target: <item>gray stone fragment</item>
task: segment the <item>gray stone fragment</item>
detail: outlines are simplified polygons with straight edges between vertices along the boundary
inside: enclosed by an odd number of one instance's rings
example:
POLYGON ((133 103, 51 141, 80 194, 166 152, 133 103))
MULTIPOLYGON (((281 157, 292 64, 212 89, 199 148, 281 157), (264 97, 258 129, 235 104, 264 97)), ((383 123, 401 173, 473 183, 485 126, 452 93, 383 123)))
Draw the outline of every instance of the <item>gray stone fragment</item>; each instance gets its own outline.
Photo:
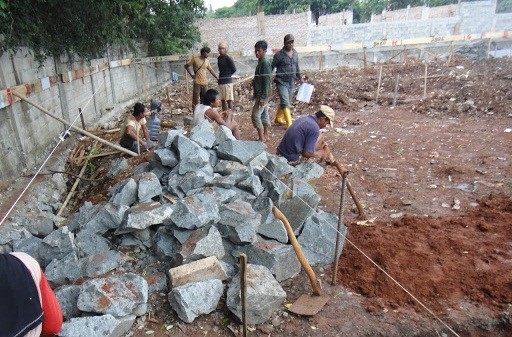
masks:
POLYGON ((261 215, 254 211, 252 207, 249 203, 242 201, 237 200, 220 206, 220 212, 219 229, 224 237, 228 238, 235 243, 253 243, 256 239, 256 231, 260 224, 261 215))
POLYGON ((75 232, 82 228, 86 224, 90 221, 93 217, 103 206, 99 204, 94 205, 90 202, 86 201, 80 208, 78 212, 73 215, 71 219, 66 225, 70 231, 75 232))
POLYGON ((154 151, 154 156, 160 161, 162 165, 170 167, 175 167, 179 162, 178 156, 172 150, 167 148, 162 148, 164 149, 158 149, 154 151))
POLYGON ((227 140, 236 140, 231 131, 228 127, 221 125, 215 132, 215 140, 214 145, 217 145, 227 140))
POLYGON ((254 175, 252 175, 239 182, 237 186, 243 189, 247 190, 256 196, 259 196, 263 191, 263 187, 258 177, 254 175))
POLYGON ((120 317, 132 314, 138 316, 145 314, 147 309, 148 291, 148 285, 146 280, 137 274, 129 273, 121 275, 114 275, 104 278, 100 278, 89 280, 82 284, 77 304, 81 311, 106 314, 110 314, 116 317, 120 317))
POLYGON ((0 245, 12 244, 14 241, 18 241, 27 238, 32 237, 32 234, 27 230, 21 226, 15 223, 5 222, 0 228, 0 245))
POLYGON ((302 163, 297 165, 291 175, 291 179, 297 179, 305 181, 308 181, 319 178, 323 175, 324 171, 323 167, 316 163, 302 163))
MULTIPOLYGON (((337 232, 338 220, 337 216, 327 212, 319 211, 306 221, 303 229, 298 239, 299 243, 302 247, 304 253, 307 258, 309 263, 313 265, 323 265, 333 263, 337 232)), ((342 252, 345 236, 347 235, 347 226, 342 226, 340 238, 339 253, 342 252)))
POLYGON ((15 252, 25 252, 31 256, 39 262, 41 261, 41 257, 39 255, 39 250, 42 243, 42 239, 34 236, 32 236, 19 240, 14 241, 11 249, 15 252))
POLYGON ((176 239, 182 244, 196 231, 192 230, 181 229, 178 228, 173 230, 173 234, 176 239))
POLYGON ((262 152, 262 153, 252 159, 248 164, 249 167, 255 175, 260 176, 262 170, 267 164, 269 160, 269 156, 268 152, 262 152))
POLYGON ((64 319, 67 320, 71 319, 72 317, 76 317, 80 315, 80 311, 77 306, 77 302, 80 291, 80 285, 65 285, 55 289, 55 294, 61 307, 64 319))
POLYGON ((265 180, 263 183, 264 188, 266 192, 266 196, 267 196, 272 200, 274 204, 279 204, 289 190, 286 184, 280 180, 276 179, 274 180, 265 180))
POLYGON ((215 167, 219 159, 218 160, 217 152, 213 149, 208 149, 209 157, 209 163, 211 167, 215 167))
POLYGON ((167 282, 167 277, 165 273, 161 272, 157 272, 153 273, 149 273, 144 275, 144 277, 148 284, 148 291, 150 294, 155 293, 166 292, 168 287, 167 282))
POLYGON ((214 256, 220 260, 225 254, 224 248, 222 244, 222 238, 218 230, 215 226, 211 226, 208 228, 201 228, 196 230, 183 244, 179 253, 181 256, 182 263, 187 263, 207 257, 214 256))
POLYGON ((237 175, 237 173, 241 171, 245 173, 248 172, 248 168, 244 165, 240 163, 235 161, 229 160, 220 159, 217 163, 214 168, 214 172, 220 174, 224 176, 233 175, 237 175))
POLYGON ((184 132, 184 130, 171 130, 164 132, 159 135, 158 145, 158 149, 168 148, 171 147, 175 140, 178 136, 182 136, 184 132))
POLYGON ((234 187, 237 182, 236 178, 232 175, 228 175, 224 176, 219 174, 215 174, 213 180, 207 185, 215 186, 227 189, 234 187))
POLYGON ((163 227, 159 227, 156 233, 153 238, 154 245, 153 243, 154 250, 158 257, 162 259, 168 258, 169 259, 173 257, 179 250, 181 246, 177 239, 173 235, 171 230, 167 228, 162 226, 163 227))
POLYGON ((214 177, 213 170, 209 165, 204 167, 200 168, 195 171, 186 173, 178 179, 179 181, 178 183, 182 191, 187 195, 191 195, 193 190, 198 189, 203 187, 212 181, 214 177))
POLYGON ((221 204, 226 203, 234 199, 237 195, 236 191, 232 189, 228 189, 215 186, 211 189, 213 190, 213 195, 217 204, 221 204))
MULTIPOLYGON (((248 324, 260 324, 270 319, 273 313, 279 309, 286 297, 286 293, 272 275, 268 268, 259 265, 247 264, 247 303, 251 303, 247 308, 246 320, 248 324)), ((240 278, 237 274, 232 280, 228 286, 226 303, 229 310, 237 316, 241 321, 242 317, 240 294, 240 278)))
POLYGON ((284 215, 285 215, 294 231, 295 235, 298 235, 305 221, 315 213, 320 200, 320 196, 315 191, 312 186, 305 182, 300 180, 293 180, 293 194, 291 198, 281 202, 278 207, 284 215))
POLYGON ((202 314, 207 314, 215 310, 223 293, 223 288, 222 281, 217 279, 206 280, 206 281, 190 283, 175 288, 168 294, 169 303, 180 319, 187 323, 194 322, 195 318, 202 314))
POLYGON ((138 201, 141 203, 151 201, 151 199, 162 194, 162 188, 159 180, 157 176, 152 172, 141 174, 138 180, 138 201))
POLYGON ((213 147, 215 141, 215 137, 213 129, 210 122, 206 119, 191 129, 190 139, 196 143, 203 148, 209 149, 213 147))
POLYGON ((152 225, 161 224, 170 219, 173 213, 174 205, 168 204, 161 204, 157 202, 138 204, 126 211, 125 216, 121 225, 116 234, 121 234, 131 232, 134 230, 139 230, 147 228, 152 225))
POLYGON ((85 231, 81 231, 77 233, 75 241, 77 248, 78 256, 81 257, 88 256, 94 254, 98 252, 104 252, 110 250, 110 243, 107 239, 102 236, 85 231))
POLYGON ((125 335, 131 328, 135 320, 136 316, 130 315, 124 317, 116 318, 109 314, 105 315, 74 318, 64 323, 61 330, 57 335, 61 337, 98 337, 102 336, 115 337, 120 337, 125 335))
POLYGON ((74 234, 70 232, 67 226, 63 226, 44 238, 40 246, 39 255, 43 260, 44 267, 45 266, 54 259, 60 259, 72 252, 76 251, 76 247, 74 241, 74 234))
POLYGON ((54 218, 53 214, 47 213, 36 214, 30 213, 23 216, 14 216, 12 222, 16 223, 29 231, 32 235, 40 237, 44 237, 50 234, 54 229, 54 218))
POLYGON ((103 252, 98 252, 94 254, 90 255, 79 260, 79 264, 83 265, 84 276, 92 278, 97 277, 108 272, 118 268, 121 263, 121 257, 119 252, 110 250, 103 252))
MULTIPOLYGON (((163 189, 166 185, 166 181, 168 180, 168 176, 169 172, 173 169, 169 166, 164 166, 156 157, 156 153, 149 161, 149 168, 148 172, 151 172, 155 174, 162 183, 162 187, 163 189)), ((168 149, 164 149, 162 150, 168 151, 168 149)), ((177 165, 178 161, 176 158, 176 163, 177 165)))
POLYGON ((187 229, 194 229, 203 227, 218 222, 220 219, 219 210, 216 203, 205 203, 196 195, 181 200, 175 205, 175 209, 171 217, 171 221, 179 227, 187 229))
POLYGON ((128 162, 126 158, 118 158, 112 162, 111 167, 107 174, 107 177, 111 177, 124 170, 129 167, 129 166, 128 162))
POLYGON ((136 202, 137 198, 138 188, 137 184, 134 179, 131 178, 123 182, 120 186, 115 185, 111 188, 110 192, 112 196, 110 200, 113 204, 131 206, 136 202))
POLYGON ((46 266, 45 273, 46 277, 54 286, 58 286, 70 283, 84 276, 83 265, 84 264, 80 264, 77 256, 75 252, 71 252, 66 256, 61 259, 55 259, 46 266))
POLYGON ((189 172, 193 172, 208 165, 209 167, 209 153, 204 149, 194 142, 188 138, 183 136, 179 136, 174 140, 174 145, 178 150, 180 161, 178 165, 179 170, 179 174, 183 175, 189 172))
POLYGON ((274 216, 272 211, 273 203, 271 199, 266 197, 261 197, 256 199, 253 203, 253 209, 261 215, 261 223, 258 228, 257 233, 267 238, 274 239, 282 243, 288 243, 288 236, 285 228, 283 223, 278 219, 274 216))
POLYGON ((264 169, 262 169, 260 173, 262 180, 267 180, 271 181, 274 180, 279 179, 283 176, 292 173, 294 170, 294 168, 288 164, 287 160, 283 157, 275 155, 268 155, 268 161, 264 169))
POLYGON ((282 281, 293 277, 299 274, 301 266, 291 245, 287 245, 271 240, 266 240, 260 237, 254 244, 244 246, 239 248, 239 252, 244 252, 248 258, 248 263, 258 265, 262 265, 268 268, 275 277, 277 281, 282 281))
POLYGON ((149 172, 151 167, 149 162, 144 162, 139 164, 133 169, 132 174, 132 176, 136 176, 141 174, 149 172))
POLYGON ((103 208, 98 211, 98 217, 100 218, 103 225, 110 229, 117 229, 121 224, 125 213, 130 207, 126 205, 118 205, 110 202, 105 204, 103 208))
POLYGON ((256 141, 227 140, 219 144, 217 151, 219 158, 237 161, 243 164, 246 164, 254 158, 260 154, 265 151, 266 146, 262 142, 256 141))

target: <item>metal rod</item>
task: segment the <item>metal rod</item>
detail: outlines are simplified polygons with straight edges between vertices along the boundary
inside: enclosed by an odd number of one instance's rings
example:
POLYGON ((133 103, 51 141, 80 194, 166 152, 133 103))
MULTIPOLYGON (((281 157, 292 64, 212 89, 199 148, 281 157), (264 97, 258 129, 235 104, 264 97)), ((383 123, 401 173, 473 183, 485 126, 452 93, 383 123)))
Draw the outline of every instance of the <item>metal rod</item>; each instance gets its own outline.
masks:
POLYGON ((80 107, 79 110, 79 115, 81 120, 82 126, 82 127, 85 131, 86 128, 84 118, 82 113, 82 109, 80 107))
POLYGON ((342 175, 342 179, 340 195, 339 217, 336 237, 336 241, 334 259, 333 264, 334 262, 334 269, 332 279, 332 284, 333 286, 337 284, 338 261, 340 245, 340 236, 343 224, 343 220, 344 198, 344 192, 346 187, 347 177, 349 172, 345 171, 342 175))
POLYGON ((124 148, 119 145, 111 143, 101 138, 82 129, 75 126, 69 122, 51 113, 47 110, 38 104, 15 92, 13 92, 13 95, 28 103, 32 105, 51 117, 70 127, 73 130, 79 133, 98 141, 99 142, 122 152, 128 154, 132 156, 139 156, 134 152, 124 148))
POLYGON ((243 331, 243 337, 247 337, 247 328, 246 309, 247 311, 246 305, 247 283, 247 258, 246 254, 241 253, 239 257, 240 257, 240 281, 241 303, 241 308, 243 331))

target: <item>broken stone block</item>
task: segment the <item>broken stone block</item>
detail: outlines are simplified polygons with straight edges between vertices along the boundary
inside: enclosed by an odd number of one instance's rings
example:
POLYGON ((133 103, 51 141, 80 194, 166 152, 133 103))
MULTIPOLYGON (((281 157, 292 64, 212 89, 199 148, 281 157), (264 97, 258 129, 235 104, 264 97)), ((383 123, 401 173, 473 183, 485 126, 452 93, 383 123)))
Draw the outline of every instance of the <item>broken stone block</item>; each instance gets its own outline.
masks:
POLYGON ((116 232, 118 234, 128 233, 137 230, 145 229, 153 225, 162 224, 171 217, 173 213, 174 205, 168 204, 162 204, 158 202, 151 202, 149 203, 137 204, 126 211, 122 224, 116 232))
POLYGON ((297 165, 293 171, 290 178, 293 180, 295 179, 302 180, 308 182, 311 180, 320 178, 323 175, 324 171, 323 167, 316 163, 302 163, 297 165))
POLYGON ((225 280, 227 277, 226 273, 218 260, 214 255, 209 257, 205 258, 176 267, 169 269, 169 277, 173 288, 189 283, 198 282, 212 279, 225 280))
POLYGON ((201 197, 195 195, 181 200, 176 203, 174 211, 169 219, 180 228, 191 229, 199 228, 218 222, 220 219, 219 210, 216 203, 206 203, 201 200, 201 197))
POLYGON ((76 251, 76 246, 74 240, 74 234, 70 232, 67 226, 63 226, 50 234, 44 238, 40 246, 39 251, 39 255, 42 259, 45 267, 49 263, 54 259, 60 259, 64 257, 70 253, 76 251))
POLYGON ((214 146, 219 144, 227 140, 236 140, 231 131, 227 126, 222 125, 215 131, 214 136, 215 134, 215 139, 214 146))
POLYGON ((12 250, 16 252, 24 252, 28 254, 41 263, 41 258, 39 255, 39 250, 42 243, 42 239, 31 235, 31 236, 23 239, 14 241, 12 245, 12 250))
POLYGON ((162 194, 162 187, 160 183, 159 178, 152 172, 141 174, 138 180, 138 200, 140 203, 149 202, 153 198, 162 194))
POLYGON ((274 216, 272 211, 273 203, 271 199, 266 197, 261 197, 256 199, 253 203, 253 209, 261 215, 261 223, 258 228, 257 233, 267 238, 274 239, 282 243, 288 243, 288 236, 285 228, 283 223, 278 219, 274 216))
POLYGON ((191 129, 190 139, 195 142, 200 146, 205 149, 209 149, 213 147, 215 141, 215 137, 213 129, 210 122, 206 119, 191 129))
POLYGON ((29 214, 22 216, 14 216, 12 222, 16 223, 29 231, 33 235, 39 237, 45 237, 51 233, 54 229, 54 223, 53 214, 51 215, 48 213, 44 213, 40 214, 29 214))
POLYGON ((256 141, 248 141, 234 140, 228 139, 219 144, 217 150, 218 157, 224 159, 230 160, 237 161, 245 165, 254 158, 260 154, 265 151, 266 146, 262 142, 256 141))
POLYGON ((293 180, 292 198, 283 200, 279 203, 278 209, 285 215, 294 231, 295 235, 298 235, 305 221, 315 213, 320 200, 320 196, 315 191, 307 182, 300 180, 293 180))
POLYGON ((117 158, 117 159, 113 161, 111 166, 107 174, 107 177, 112 177, 116 175, 118 173, 128 168, 129 166, 128 162, 126 158, 117 158))
POLYGON ((179 136, 174 140, 174 145, 178 150, 180 161, 178 165, 179 174, 181 175, 185 174, 189 172, 193 172, 208 165, 209 167, 209 153, 204 149, 194 142, 188 138, 183 136, 179 136))
POLYGON ((239 187, 250 192, 256 196, 259 196, 263 191, 263 187, 258 177, 254 175, 250 175, 252 176, 249 176, 245 179, 239 182, 237 185, 239 187))
POLYGON ((266 152, 262 152, 262 153, 253 158, 250 162, 249 160, 248 166, 251 170, 256 176, 261 176, 261 172, 267 164, 269 160, 269 154, 266 152))
POLYGON ((179 162, 178 157, 173 151, 167 148, 162 148, 164 149, 158 149, 154 151, 154 155, 163 166, 171 167, 171 168, 176 166, 179 162))
MULTIPOLYGON (((286 293, 272 275, 268 268, 259 265, 247 264, 247 288, 246 297, 247 303, 250 303, 246 309, 246 320, 248 324, 260 324, 269 320, 273 313, 279 309, 286 297, 286 293)), ((228 286, 227 297, 226 303, 229 310, 241 320, 242 318, 240 291, 240 277, 238 273, 232 280, 228 286)))
POLYGON ((115 185, 109 190, 112 196, 110 200, 113 204, 120 205, 132 206, 137 200, 138 186, 134 179, 130 178, 115 185))
POLYGON ((168 296, 169 302, 171 306, 176 312, 180 319, 187 323, 192 323, 200 314, 207 314, 215 310, 223 293, 223 288, 222 281, 217 279, 212 279, 199 282, 189 283, 172 289, 168 296))
POLYGON ((174 130, 170 130, 160 133, 158 141, 158 149, 169 148, 172 146, 175 140, 178 136, 182 136, 184 132, 184 130, 176 129, 174 130))
POLYGON ((105 252, 98 252, 94 254, 90 255, 79 260, 79 264, 83 265, 84 276, 91 277, 89 278, 97 277, 108 272, 113 270, 119 267, 121 263, 121 258, 120 253, 115 251, 110 250, 105 252))
POLYGON ((239 252, 242 252, 246 254, 248 258, 248 263, 267 267, 278 281, 282 281, 293 277, 299 274, 301 267, 300 263, 292 246, 283 244, 272 240, 266 240, 258 236, 258 240, 252 244, 239 248, 239 252))
POLYGON ((55 289, 55 294, 61 307, 63 316, 66 321, 73 317, 76 317, 80 315, 80 311, 77 306, 77 302, 80 291, 80 285, 65 285, 55 289))
POLYGON ((191 190, 198 189, 203 187, 209 183, 214 179, 214 175, 212 167, 211 168, 209 165, 198 169, 196 171, 190 172, 178 177, 178 184, 181 190, 187 195, 191 195, 191 190))
POLYGON ((154 243, 153 245, 156 255, 162 259, 171 258, 178 252, 180 248, 180 244, 172 233, 170 229, 163 227, 159 227, 156 233, 153 238, 154 243))
POLYGON ((133 273, 128 273, 121 275, 114 275, 104 278, 98 278, 87 281, 81 285, 80 293, 77 304, 81 311, 105 314, 110 314, 116 317, 120 317, 130 315, 140 316, 146 313, 148 296, 148 286, 147 282, 143 277, 133 273))
MULTIPOLYGON (((298 241, 301 246, 306 257, 311 265, 323 265, 333 263, 336 241, 338 221, 338 216, 322 211, 320 211, 305 222, 303 230, 298 239, 298 241)), ((347 234, 347 226, 342 226, 340 238, 339 252, 341 255, 345 237, 347 234)))
POLYGON ((91 255, 98 252, 104 252, 110 250, 110 244, 109 240, 99 235, 85 231, 81 231, 77 233, 75 241, 77 249, 78 255, 80 257, 91 255))
POLYGON ((208 228, 204 227, 196 230, 183 244, 179 253, 182 262, 186 263, 207 257, 214 256, 220 259, 225 255, 224 246, 223 248, 221 234, 215 226, 211 226, 208 228))
POLYGON ((167 277, 165 273, 161 272, 157 272, 153 273, 145 274, 144 277, 148 284, 148 290, 149 294, 156 293, 167 291, 167 277))
POLYGON ((45 273, 47 280, 55 286, 59 286, 67 284, 76 280, 84 276, 83 266, 79 262, 76 252, 73 251, 66 256, 61 259, 55 259, 46 266, 45 273))
POLYGON ((222 235, 228 238, 234 243, 253 243, 256 239, 256 231, 260 224, 261 215, 254 211, 249 203, 235 200, 234 201, 220 206, 220 211, 219 230, 221 231, 222 235))
POLYGON ((61 330, 57 335, 61 337, 84 337, 99 336, 120 337, 125 335, 131 328, 135 320, 136 316, 130 315, 124 317, 116 318, 109 314, 105 315, 74 318, 64 323, 61 330))

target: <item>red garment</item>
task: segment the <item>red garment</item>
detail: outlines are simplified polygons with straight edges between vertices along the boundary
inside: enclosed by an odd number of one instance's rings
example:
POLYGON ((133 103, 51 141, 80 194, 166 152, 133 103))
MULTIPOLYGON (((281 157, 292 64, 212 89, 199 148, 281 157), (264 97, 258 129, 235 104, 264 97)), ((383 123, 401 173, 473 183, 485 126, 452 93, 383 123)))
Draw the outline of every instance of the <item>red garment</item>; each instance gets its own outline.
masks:
POLYGON ((42 331, 41 336, 52 336, 58 333, 61 329, 63 321, 63 317, 60 305, 44 274, 45 273, 41 273, 41 279, 39 284, 40 290, 43 313, 44 315, 42 325, 42 331))

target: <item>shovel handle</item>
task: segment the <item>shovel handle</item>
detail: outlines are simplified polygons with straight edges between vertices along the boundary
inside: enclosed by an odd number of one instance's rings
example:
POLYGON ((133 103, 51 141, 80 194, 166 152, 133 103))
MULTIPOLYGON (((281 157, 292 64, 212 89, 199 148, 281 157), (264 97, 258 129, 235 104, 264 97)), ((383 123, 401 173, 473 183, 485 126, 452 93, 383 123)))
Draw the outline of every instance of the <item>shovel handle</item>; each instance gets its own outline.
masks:
POLYGON ((287 219, 285 215, 274 205, 272 209, 275 217, 283 222, 287 232, 290 241, 296 254, 298 259, 308 276, 313 290, 314 295, 320 296, 320 291, 321 289, 315 274, 313 270, 309 264, 306 257, 303 252, 297 240, 292 228, 287 219))
MULTIPOLYGON (((346 186, 358 210, 360 220, 366 220, 367 216, 361 203, 352 186, 348 180, 346 182, 346 186)), ((347 168, 336 160, 335 159, 332 163, 338 170, 341 175, 343 176, 345 172, 348 172, 347 168)))

